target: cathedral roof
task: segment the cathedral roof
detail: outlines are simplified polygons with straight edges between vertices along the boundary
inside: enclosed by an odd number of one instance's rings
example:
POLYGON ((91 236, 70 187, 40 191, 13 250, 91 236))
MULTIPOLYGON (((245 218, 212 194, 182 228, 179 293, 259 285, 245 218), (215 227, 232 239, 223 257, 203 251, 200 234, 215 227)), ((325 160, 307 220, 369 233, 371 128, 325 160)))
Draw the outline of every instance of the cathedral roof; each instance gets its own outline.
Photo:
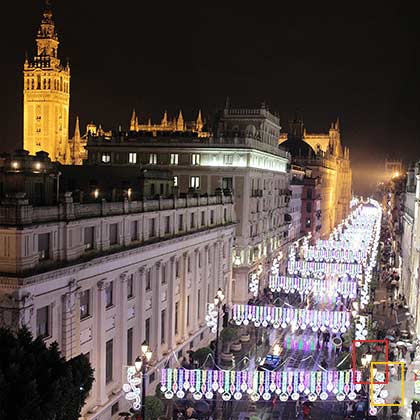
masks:
POLYGON ((280 147, 291 153, 290 154, 294 157, 314 157, 315 153, 311 146, 307 143, 301 139, 294 138, 290 138, 281 144, 280 147))

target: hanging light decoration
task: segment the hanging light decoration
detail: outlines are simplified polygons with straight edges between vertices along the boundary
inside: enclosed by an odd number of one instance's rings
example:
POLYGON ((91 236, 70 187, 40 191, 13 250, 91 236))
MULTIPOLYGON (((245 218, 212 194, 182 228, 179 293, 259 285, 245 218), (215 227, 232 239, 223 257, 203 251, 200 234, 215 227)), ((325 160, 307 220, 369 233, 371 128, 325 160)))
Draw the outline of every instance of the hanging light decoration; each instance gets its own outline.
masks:
POLYGON ((284 291, 286 293, 292 293, 297 292, 301 294, 305 294, 312 293, 317 296, 323 295, 321 296, 327 295, 330 297, 336 296, 340 294, 345 297, 355 298, 357 294, 357 282, 353 280, 349 280, 343 279, 339 280, 335 278, 331 280, 323 279, 316 279, 305 277, 295 277, 279 276, 275 278, 271 276, 269 283, 269 288, 274 292, 284 291))
POLYGON ((239 400, 248 395, 252 401, 264 400, 268 401, 276 394, 281 401, 296 400, 305 395, 309 401, 325 400, 333 396, 339 401, 346 399, 353 400, 357 397, 356 392, 361 390, 361 384, 354 384, 361 380, 361 372, 350 370, 340 371, 238 371, 216 370, 202 370, 198 369, 192 370, 167 368, 161 370, 161 390, 168 400, 174 397, 183 398, 189 392, 196 401, 203 398, 212 399, 215 393, 219 393, 224 401, 239 400))
POLYGON ((330 329, 333 333, 342 332, 346 332, 350 324, 350 312, 340 311, 330 311, 303 309, 287 307, 260 306, 235 304, 232 308, 232 319, 237 325, 253 323, 257 327, 261 326, 264 327, 271 325, 275 328, 291 326, 295 329, 305 329, 310 327, 314 331, 330 329))

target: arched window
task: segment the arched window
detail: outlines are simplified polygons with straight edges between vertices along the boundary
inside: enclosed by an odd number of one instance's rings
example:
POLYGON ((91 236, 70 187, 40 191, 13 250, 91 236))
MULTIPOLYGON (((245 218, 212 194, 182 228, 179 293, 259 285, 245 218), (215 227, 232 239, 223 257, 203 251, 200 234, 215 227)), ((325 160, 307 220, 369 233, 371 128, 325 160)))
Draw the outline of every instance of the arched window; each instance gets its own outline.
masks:
POLYGON ((61 76, 60 79, 60 83, 59 90, 62 91, 63 91, 63 80, 61 76))
POLYGON ((41 78, 38 74, 37 79, 37 89, 41 89, 41 78))
POLYGON ((26 89, 29 90, 30 88, 30 81, 28 78, 26 81, 26 89))
POLYGON ((34 79, 31 79, 31 88, 33 91, 34 87, 34 79))
POLYGON ((43 89, 45 90, 47 86, 47 82, 45 78, 43 80, 43 89))
POLYGON ((51 80, 49 77, 48 82, 48 89, 51 89, 51 80))

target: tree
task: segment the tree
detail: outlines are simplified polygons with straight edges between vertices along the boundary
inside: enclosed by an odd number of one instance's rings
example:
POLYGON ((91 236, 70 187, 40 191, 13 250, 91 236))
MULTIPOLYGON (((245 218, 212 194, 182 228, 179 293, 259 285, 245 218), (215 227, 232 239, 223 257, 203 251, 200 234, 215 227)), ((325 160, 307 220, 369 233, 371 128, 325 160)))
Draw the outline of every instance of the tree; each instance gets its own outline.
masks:
POLYGON ((155 420, 159 418, 160 416, 164 415, 164 406, 162 402, 158 397, 154 396, 146 396, 145 405, 145 410, 146 416, 145 414, 146 419, 144 420, 155 420))
POLYGON ((208 363, 209 359, 209 355, 213 353, 212 349, 209 347, 202 347, 194 352, 192 355, 193 361, 197 361, 198 365, 200 368, 205 367, 204 365, 207 360, 208 363))
POLYGON ((227 327, 222 330, 220 334, 220 339, 222 340, 225 350, 225 351, 229 351, 230 344, 233 342, 238 339, 238 328, 234 327, 227 327))
POLYGON ((47 348, 41 337, 33 340, 32 334, 25 327, 15 333, 7 329, 0 328, 0 418, 27 420, 77 420, 93 382, 93 371, 87 359, 83 354, 67 361, 61 356, 56 341, 47 348))

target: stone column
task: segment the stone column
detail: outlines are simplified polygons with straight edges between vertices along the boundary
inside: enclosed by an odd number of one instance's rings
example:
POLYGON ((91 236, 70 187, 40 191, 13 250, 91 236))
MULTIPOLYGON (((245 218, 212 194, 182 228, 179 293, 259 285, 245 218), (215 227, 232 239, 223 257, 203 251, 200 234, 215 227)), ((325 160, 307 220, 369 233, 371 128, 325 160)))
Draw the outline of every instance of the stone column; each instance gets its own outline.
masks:
POLYGON ((159 261, 155 264, 155 268, 152 279, 153 283, 153 302, 152 331, 151 335, 152 339, 152 343, 154 340, 154 352, 158 362, 161 358, 162 354, 161 353, 161 309, 162 307, 161 302, 162 298, 161 293, 161 261, 159 261))
POLYGON ((198 329, 197 308, 199 304, 198 301, 198 288, 200 287, 199 283, 199 272, 198 263, 199 253, 199 249, 195 249, 193 254, 192 271, 192 277, 191 292, 190 303, 191 331, 195 333, 198 329))
POLYGON ((186 340, 188 338, 187 315, 187 292, 188 294, 187 285, 187 264, 188 252, 184 252, 182 260, 182 274, 180 280, 180 297, 181 295, 180 304, 180 331, 182 340, 186 340))
POLYGON ((97 390, 97 405, 104 405, 108 400, 106 390, 106 379, 105 375, 106 371, 106 350, 105 319, 105 304, 106 300, 105 295, 105 290, 109 283, 106 279, 102 279, 97 284, 97 306, 96 311, 97 315, 96 320, 96 362, 95 375, 97 390))
POLYGON ((120 273, 119 292, 119 304, 121 311, 118 317, 119 330, 118 332, 119 346, 118 346, 120 354, 118 359, 120 363, 116 363, 117 366, 127 366, 127 314, 128 310, 127 291, 127 272, 120 273))
MULTIPOLYGON (((138 280, 136 288, 136 309, 135 307, 136 314, 137 324, 134 332, 135 336, 133 341, 135 348, 139 349, 141 345, 145 339, 145 273, 146 267, 142 265, 138 270, 138 280)), ((136 354, 136 351, 133 351, 133 355, 136 354)))
POLYGON ((209 289, 208 284, 209 286, 209 268, 208 259, 209 251, 209 247, 207 244, 204 248, 203 256, 204 260, 203 259, 202 282, 202 300, 204 307, 204 311, 202 311, 205 315, 207 312, 207 306, 209 302, 210 304, 210 296, 208 295, 209 289))
POLYGON ((167 310, 167 318, 168 329, 167 333, 168 351, 174 350, 175 345, 175 299, 176 301, 175 290, 176 292, 175 285, 176 280, 175 273, 175 256, 171 256, 169 264, 169 270, 167 290, 168 295, 167 310))
POLYGON ((67 292, 62 297, 62 336, 61 351, 63 355, 67 360, 80 353, 80 306, 79 293, 76 293, 77 283, 73 278, 69 283, 67 292))

